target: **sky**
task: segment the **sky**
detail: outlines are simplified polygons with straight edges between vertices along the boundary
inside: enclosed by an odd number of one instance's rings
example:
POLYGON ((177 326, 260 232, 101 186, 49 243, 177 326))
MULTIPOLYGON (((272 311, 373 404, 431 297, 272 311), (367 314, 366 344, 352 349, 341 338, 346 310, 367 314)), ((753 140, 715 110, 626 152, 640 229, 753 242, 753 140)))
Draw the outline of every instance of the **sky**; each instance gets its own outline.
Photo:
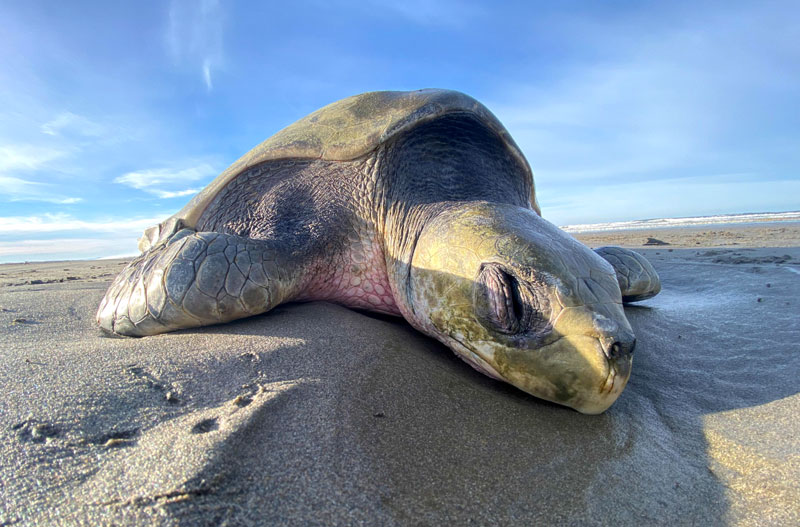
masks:
POLYGON ((144 229, 170 216, 238 157, 280 129, 330 102, 365 91, 444 88, 462 91, 484 103, 504 123, 532 165, 543 216, 558 225, 747 212, 800 210, 800 6, 799 2, 679 1, 582 1, 460 2, 456 0, 237 2, 206 0, 111 2, 11 0, 0 3, 0 262, 105 257, 136 254, 136 240, 144 229))

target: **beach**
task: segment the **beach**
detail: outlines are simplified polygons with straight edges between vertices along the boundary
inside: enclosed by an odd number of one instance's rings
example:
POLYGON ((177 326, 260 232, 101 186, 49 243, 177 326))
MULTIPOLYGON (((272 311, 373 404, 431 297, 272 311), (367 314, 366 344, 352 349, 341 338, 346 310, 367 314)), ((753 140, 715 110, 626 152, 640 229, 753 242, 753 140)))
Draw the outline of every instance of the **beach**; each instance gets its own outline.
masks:
POLYGON ((744 525, 800 525, 800 286, 800 225, 796 222, 758 223, 575 233, 588 246, 620 245, 643 252, 663 280, 660 295, 624 309, 638 338, 631 377, 620 399, 603 415, 589 416, 539 400, 475 371, 444 346, 414 330, 401 319, 351 310, 329 303, 285 304, 264 315, 228 324, 135 339, 108 337, 93 320, 98 304, 125 260, 0 264, 0 465, 1 525, 744 525))

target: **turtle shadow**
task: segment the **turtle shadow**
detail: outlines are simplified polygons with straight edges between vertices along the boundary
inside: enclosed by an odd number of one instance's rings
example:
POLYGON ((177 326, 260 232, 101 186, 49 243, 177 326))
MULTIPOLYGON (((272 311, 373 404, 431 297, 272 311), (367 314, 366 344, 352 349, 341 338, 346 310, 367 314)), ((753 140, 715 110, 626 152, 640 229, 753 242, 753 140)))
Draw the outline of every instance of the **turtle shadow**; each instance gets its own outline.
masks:
MULTIPOLYGON (((367 468, 376 482, 369 492, 379 493, 380 509, 402 523, 425 517, 438 524, 472 518, 479 523, 512 523, 531 518, 545 524, 588 524, 644 521, 650 524, 682 524, 688 517, 700 523, 716 524, 725 517, 728 504, 724 487, 710 471, 701 413, 692 412, 689 400, 670 405, 661 394, 669 388, 660 377, 659 347, 651 343, 637 319, 639 338, 632 380, 615 405, 601 416, 588 416, 533 397, 508 384, 493 380, 471 368, 443 345, 417 332, 405 320, 383 316, 367 316, 330 303, 314 303, 283 306, 277 312, 229 325, 204 328, 196 331, 288 339, 306 339, 306 344, 280 350, 275 354, 261 356, 260 367, 272 378, 299 376, 320 379, 322 393, 335 394, 342 410, 329 417, 341 441, 357 449, 356 464, 367 468), (324 340, 309 341, 310 325, 324 340)), ((268 487, 264 492, 305 492, 302 488, 280 489, 268 487)), ((336 499, 356 501, 356 497, 345 493, 336 499)))
POLYGON ((633 313, 647 313, 653 311, 653 307, 647 305, 631 304, 624 304, 624 308, 626 315, 633 313))

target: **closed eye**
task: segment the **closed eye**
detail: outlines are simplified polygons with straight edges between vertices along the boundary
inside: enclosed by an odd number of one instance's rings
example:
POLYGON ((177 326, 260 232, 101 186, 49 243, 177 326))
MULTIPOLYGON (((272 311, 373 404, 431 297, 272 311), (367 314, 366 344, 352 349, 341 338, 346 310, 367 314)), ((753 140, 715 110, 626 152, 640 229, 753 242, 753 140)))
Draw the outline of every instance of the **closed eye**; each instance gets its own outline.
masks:
POLYGON ((508 335, 542 335, 548 331, 550 313, 549 304, 546 300, 546 295, 537 294, 529 282, 522 283, 515 275, 507 271, 502 265, 495 263, 486 263, 481 268, 475 287, 475 305, 478 317, 484 325, 495 331, 508 335))
POLYGON ((498 331, 509 334, 517 333, 521 328, 521 323, 524 319, 525 313, 525 306, 519 295, 519 285, 514 277, 507 273, 498 264, 485 264, 482 268, 478 280, 476 290, 476 306, 482 319, 490 324, 498 331))

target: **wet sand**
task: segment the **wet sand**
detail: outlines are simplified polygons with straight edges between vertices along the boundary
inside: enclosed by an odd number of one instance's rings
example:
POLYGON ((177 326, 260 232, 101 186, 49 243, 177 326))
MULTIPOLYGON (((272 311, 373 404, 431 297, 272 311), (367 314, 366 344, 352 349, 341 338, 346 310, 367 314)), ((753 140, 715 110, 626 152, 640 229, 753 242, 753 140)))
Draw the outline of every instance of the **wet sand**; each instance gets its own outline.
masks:
POLYGON ((662 275, 662 294, 625 310, 639 338, 631 380, 618 402, 602 416, 586 416, 539 400, 475 372, 445 348, 396 319, 357 312, 326 303, 281 306, 269 314, 230 324, 139 339, 107 338, 95 327, 94 312, 110 281, 124 263, 118 260, 0 265, 0 521, 0 525, 273 525, 437 525, 441 524, 674 525, 800 525, 800 246, 798 227, 768 223, 755 227, 719 227, 595 233, 576 236, 589 245, 618 244, 641 249, 662 275), (650 236, 671 245, 642 246, 650 236))

